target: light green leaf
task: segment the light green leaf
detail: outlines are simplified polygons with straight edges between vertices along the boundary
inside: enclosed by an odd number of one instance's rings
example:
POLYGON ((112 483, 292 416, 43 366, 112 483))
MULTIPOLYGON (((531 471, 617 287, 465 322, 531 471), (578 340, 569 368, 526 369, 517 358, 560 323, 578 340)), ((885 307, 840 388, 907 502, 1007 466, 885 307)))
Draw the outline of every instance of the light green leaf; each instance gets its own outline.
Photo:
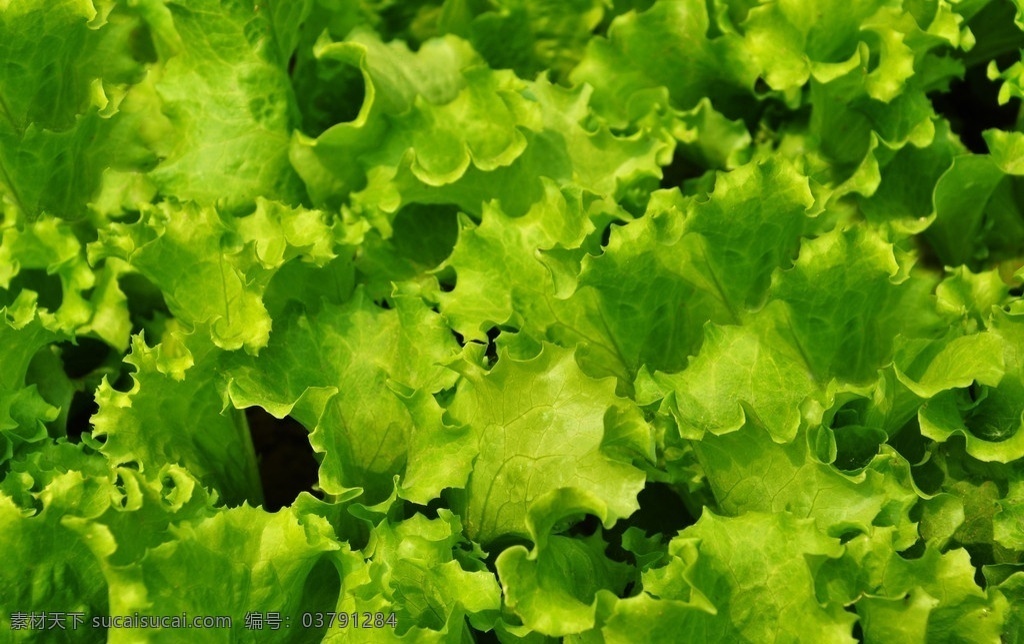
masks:
POLYGON ((793 346, 797 347, 814 375, 821 381, 836 377, 853 382, 874 381, 878 370, 891 359, 893 339, 904 324, 904 307, 914 307, 915 314, 925 306, 911 298, 916 296, 891 245, 867 228, 852 227, 844 231, 837 230, 804 242, 792 270, 774 274, 771 295, 786 303, 786 315, 793 346))
POLYGON ((255 11, 252 3, 236 2, 225 6, 213 0, 141 0, 136 5, 152 34, 158 63, 152 68, 161 111, 169 118, 171 131, 153 143, 162 160, 149 175, 163 193, 209 205, 219 204, 229 211, 247 211, 258 196, 295 203, 302 198, 302 187, 288 160, 289 141, 295 113, 294 99, 286 71, 288 55, 309 2, 279 3, 296 5, 291 10, 255 11))
POLYGON ((643 591, 640 595, 617 601, 601 633, 611 643, 638 641, 669 642, 682 633, 706 641, 763 641, 811 639, 853 643, 852 630, 856 617, 844 611, 838 601, 821 602, 815 591, 815 577, 821 562, 840 557, 843 551, 837 539, 827 537, 816 530, 813 521, 796 519, 788 513, 766 514, 752 512, 736 518, 719 517, 706 511, 698 522, 685 530, 669 544, 669 564, 647 570, 643 575, 643 591))
POLYGON ((518 545, 502 550, 496 561, 496 568, 503 587, 507 604, 530 629, 548 636, 563 636, 586 631, 594 627, 598 592, 604 590, 619 595, 632 573, 628 565, 610 560, 605 553, 608 544, 599 533, 581 539, 552 533, 558 525, 577 516, 600 503, 587 493, 569 489, 563 489, 546 495, 530 508, 527 524, 535 545, 532 551, 518 545))
POLYGON ((983 135, 988 146, 990 155, 994 163, 1007 175, 1024 176, 1024 162, 1020 161, 1024 153, 1024 133, 1018 132, 1010 132, 994 129, 984 131, 983 135))
POLYGON ((965 437, 968 454, 983 461, 1009 463, 1024 457, 1024 355, 1019 348, 1024 340, 1024 324, 1019 316, 1010 315, 995 308, 991 321, 992 333, 987 353, 990 357, 981 367, 974 365, 974 373, 964 374, 956 389, 950 388, 936 395, 920 407, 918 414, 922 435, 943 443, 956 435, 965 437), (1006 370, 1001 374, 998 367, 993 370, 992 363, 998 365, 1000 361, 1006 370))
POLYGON ((993 333, 981 333, 953 338, 947 342, 933 343, 933 348, 916 356, 914 362, 905 367, 906 373, 898 366, 896 372, 902 383, 921 398, 928 399, 945 390, 968 387, 973 382, 987 386, 997 386, 1004 375, 1003 343, 1001 338, 993 333))
POLYGON ((385 497, 392 491, 393 477, 405 470, 410 446, 427 440, 414 433, 430 431, 417 428, 402 393, 420 389, 429 396, 453 385, 458 375, 441 365, 455 357, 458 346, 439 315, 429 310, 417 297, 395 296, 391 310, 372 303, 362 290, 357 290, 352 299, 340 306, 325 302, 314 315, 297 306, 289 306, 278 323, 269 345, 256 357, 235 354, 228 364, 228 395, 237 408, 259 405, 277 417, 291 415, 311 431, 310 443, 322 456, 319 486, 327 493, 340 494, 350 487, 362 487, 371 503, 385 497))
POLYGON ((595 109, 619 127, 630 119, 632 101, 649 100, 650 93, 663 86, 667 88, 675 108, 690 109, 706 96, 725 101, 750 94, 759 70, 740 46, 740 39, 731 34, 709 39, 710 21, 707 4, 693 0, 670 0, 656 3, 648 10, 638 13, 630 12, 616 18, 608 29, 608 38, 592 38, 583 59, 570 76, 574 82, 591 84, 595 89, 595 109))
POLYGON ((807 182, 793 166, 780 162, 750 163, 734 171, 720 174, 708 200, 652 201, 651 213, 613 231, 603 255, 585 258, 575 299, 586 313, 587 338, 601 338, 610 356, 599 356, 606 365, 612 357, 622 363, 630 381, 640 366, 671 372, 679 371, 700 347, 705 323, 736 324, 748 308, 762 307, 773 269, 788 266, 805 229, 811 227, 806 213, 812 202, 807 182))
POLYGON ((994 540, 1004 547, 1013 550, 1024 552, 1024 480, 1012 481, 1005 497, 998 500, 999 509, 993 518, 994 540))
POLYGON ((201 207, 191 203, 175 206, 166 203, 145 210, 143 218, 135 224, 112 224, 88 250, 93 263, 110 256, 122 259, 160 288, 170 311, 184 323, 195 326, 209 326, 216 346, 229 350, 243 347, 250 352, 256 352, 268 342, 271 324, 262 296, 275 271, 287 261, 299 256, 322 265, 333 257, 334 234, 324 213, 258 200, 254 214, 241 218, 231 217, 212 207, 201 207))
MULTIPOLYGON (((140 589, 119 587, 119 592, 112 592, 119 574, 138 573, 137 563, 152 548, 176 538, 167 531, 172 522, 201 519, 212 513, 211 500, 192 476, 177 466, 164 467, 149 478, 130 468, 110 468, 105 458, 80 445, 49 442, 24 459, 13 462, 0 492, 0 519, 5 546, 16 556, 0 575, 0 598, 4 606, 25 612, 82 612, 88 620, 97 615, 128 614, 119 610, 127 605, 137 609, 149 607, 134 603, 143 597, 126 591, 140 589)), ((3 628, 11 629, 11 614, 5 611, 0 617, 3 628)), ((22 636, 12 641, 32 641, 22 636)))
MULTIPOLYGON (((231 616, 230 628, 195 629, 200 642, 220 642, 252 636, 244 618, 248 612, 265 612, 269 606, 295 621, 302 611, 325 612, 333 609, 331 591, 339 587, 338 572, 330 554, 340 548, 326 520, 315 516, 299 516, 291 508, 272 514, 246 506, 221 511, 212 516, 171 526, 168 530, 170 539, 150 549, 135 566, 119 566, 108 560, 104 566, 111 593, 110 613, 114 615, 150 615, 231 616), (211 581, 205 584, 196 583, 197 574, 211 581)), ((174 642, 176 629, 126 628, 111 632, 112 641, 131 641, 141 637, 150 642, 174 642)), ((99 539, 103 532, 98 524, 78 526, 86 540, 99 539)), ((263 637, 272 642, 287 641, 287 632, 267 629, 263 637)))
POLYGON ((51 343, 68 338, 63 333, 51 329, 55 326, 52 316, 37 309, 35 292, 23 290, 11 304, 0 309, 0 361, 4 366, 0 379, 0 464, 10 459, 22 444, 42 441, 48 436, 45 424, 58 418, 58 410, 46 402, 39 394, 35 386, 27 386, 26 377, 33 358, 39 350, 51 343))
POLYGON ((977 326, 987 326, 990 316, 992 307, 1002 304, 1008 296, 1009 287, 996 270, 975 274, 965 267, 958 267, 936 287, 937 304, 941 310, 966 319, 972 319, 977 326))
POLYGON ((89 549, 62 520, 69 511, 81 512, 91 519, 109 503, 105 488, 94 480, 87 483, 82 473, 70 472, 54 478, 42 492, 46 498, 38 509, 24 509, 5 493, 0 494, 0 539, 12 558, 0 574, 0 600, 6 608, 0 616, 0 625, 14 642, 10 611, 26 611, 105 612, 107 608, 107 584, 99 564, 89 549))
POLYGON ((855 604, 857 612, 861 617, 866 638, 883 637, 892 633, 907 641, 955 641, 963 638, 980 642, 998 642, 1006 607, 1005 600, 995 593, 983 591, 974 581, 974 568, 966 551, 960 548, 943 554, 933 547, 926 547, 919 558, 906 558, 892 551, 884 533, 880 531, 875 536, 859 536, 847 544, 847 562, 855 561, 860 571, 859 592, 864 594, 855 604))
POLYGON ((698 355, 694 357, 683 371, 673 374, 656 373, 652 375, 641 372, 636 388, 648 387, 646 379, 656 387, 649 396, 652 400, 664 399, 661 409, 675 419, 681 436, 699 440, 705 433, 724 434, 738 430, 746 423, 765 428, 775 441, 784 442, 794 439, 801 424, 800 406, 810 397, 820 391, 799 351, 779 329, 780 317, 766 309, 746 325, 707 325, 704 330, 704 343, 698 355))
POLYGON ((504 536, 528 536, 526 521, 531 507, 548 494, 564 488, 590 493, 595 502, 587 509, 607 526, 636 509, 636 496, 644 482, 644 473, 602 451, 605 417, 609 409, 619 403, 612 379, 593 380, 579 369, 572 352, 546 343, 538 356, 528 360, 516 360, 504 352, 489 373, 469 363, 452 365, 464 373, 448 411, 453 421, 469 426, 478 451, 466 489, 465 527, 471 538, 485 544, 504 536))
POLYGON ((550 636, 562 636, 586 631, 594 626, 595 596, 599 590, 610 589, 614 592, 621 592, 622 585, 616 577, 621 577, 624 566, 615 564, 604 555, 605 541, 596 535, 587 539, 576 539, 555 535, 550 537, 544 551, 530 555, 522 545, 503 550, 497 561, 498 573, 504 584, 506 601, 532 630, 550 636))
POLYGON ((458 241, 444 266, 455 269, 456 284, 452 292, 439 294, 440 308, 455 330, 470 340, 484 340, 488 327, 508 325, 542 338, 547 328, 559 323, 557 305, 553 303, 556 287, 554 274, 537 258, 539 254, 557 247, 578 248, 593 227, 580 194, 560 190, 550 181, 544 181, 544 196, 522 217, 510 217, 494 202, 485 206, 481 223, 475 226, 463 218, 461 222, 458 241))
POLYGON ((363 551, 366 556, 371 557, 370 576, 387 580, 389 595, 403 614, 397 631, 403 635, 406 631, 447 631, 462 619, 463 611, 481 626, 496 616, 500 603, 500 592, 497 582, 476 555, 466 551, 468 545, 462 534, 462 525, 458 516, 447 510, 441 510, 436 519, 428 519, 419 514, 398 523, 381 522, 372 532, 370 543, 363 551))
POLYGON ((114 261, 96 271, 88 265, 83 245, 72 226, 56 218, 44 218, 22 227, 12 226, 4 229, 0 250, 0 286, 8 291, 8 297, 15 297, 23 289, 33 290, 41 296, 41 306, 53 314, 51 327, 61 329, 65 334, 86 335, 95 334, 112 346, 123 349, 127 348, 130 326, 125 298, 116 281, 123 271, 123 265, 114 261))
POLYGON ((91 0, 59 0, 55 2, 17 0, 5 3, 0 19, 0 114, 0 193, 31 221, 44 212, 63 219, 81 219, 87 214, 87 205, 99 187, 102 174, 107 167, 132 167, 138 160, 130 149, 140 137, 120 127, 118 104, 124 92, 116 85, 136 80, 139 65, 125 52, 130 29, 124 29, 125 20, 107 23, 111 7, 102 2, 98 9, 91 0))
POLYGON ((978 258, 979 249, 962 241, 976 239, 981 232, 985 207, 1004 175, 992 158, 986 155, 962 155, 954 158, 951 166, 939 179, 935 186, 934 197, 936 220, 926 233, 944 263, 953 266, 967 263, 978 258))
POLYGON ((513 68, 521 78, 532 78, 548 69, 558 77, 564 78, 581 58, 583 50, 593 31, 601 21, 604 13, 604 3, 594 0, 575 0, 567 3, 555 0, 503 0, 492 10, 478 15, 465 30, 474 46, 493 68, 513 68))
POLYGON ((873 525, 888 525, 897 527, 903 547, 910 547, 917 531, 908 516, 919 497, 912 484, 909 465, 905 459, 888 447, 883 447, 861 471, 853 474, 842 472, 832 464, 820 462, 814 458, 808 434, 801 433, 790 443, 778 445, 762 430, 749 426, 738 431, 720 436, 708 435, 693 446, 708 478, 720 510, 733 516, 751 511, 786 512, 800 518, 813 518, 820 531, 837 537, 848 531, 868 532, 873 525))
POLYGON ((153 471, 168 463, 185 466, 205 484, 218 491, 223 499, 233 505, 246 499, 255 504, 262 503, 262 490, 256 466, 256 459, 245 418, 234 409, 224 410, 225 403, 219 390, 222 384, 221 352, 201 333, 185 334, 175 329, 163 336, 161 344, 150 348, 139 335, 133 339, 132 353, 124 360, 135 368, 132 390, 125 392, 118 391, 105 379, 95 393, 99 410, 92 419, 93 437, 104 441, 102 451, 114 465, 134 464, 143 471, 153 471), (198 423, 204 428, 200 434, 193 431, 198 423), (179 440, 182 435, 192 436, 188 441, 179 440))

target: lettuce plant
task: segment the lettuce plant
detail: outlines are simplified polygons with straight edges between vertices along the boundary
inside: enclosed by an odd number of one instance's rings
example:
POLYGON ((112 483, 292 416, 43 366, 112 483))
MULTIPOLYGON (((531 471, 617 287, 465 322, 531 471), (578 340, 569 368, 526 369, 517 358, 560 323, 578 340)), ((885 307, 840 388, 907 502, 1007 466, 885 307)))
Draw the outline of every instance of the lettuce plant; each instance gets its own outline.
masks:
POLYGON ((1024 642, 1024 118, 1024 8, 1018 0, 792 0, 0 0, 0 632, 12 642, 494 642, 1024 642))

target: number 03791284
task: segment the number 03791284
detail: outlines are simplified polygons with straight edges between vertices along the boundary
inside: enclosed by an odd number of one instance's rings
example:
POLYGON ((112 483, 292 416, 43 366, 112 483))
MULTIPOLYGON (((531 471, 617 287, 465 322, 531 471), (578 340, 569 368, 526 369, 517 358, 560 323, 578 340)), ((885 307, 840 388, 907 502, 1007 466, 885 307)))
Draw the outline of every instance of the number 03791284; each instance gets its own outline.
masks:
POLYGON ((397 619, 395 613, 373 612, 304 612, 301 618, 303 628, 321 628, 325 626, 329 628, 397 628, 397 619))

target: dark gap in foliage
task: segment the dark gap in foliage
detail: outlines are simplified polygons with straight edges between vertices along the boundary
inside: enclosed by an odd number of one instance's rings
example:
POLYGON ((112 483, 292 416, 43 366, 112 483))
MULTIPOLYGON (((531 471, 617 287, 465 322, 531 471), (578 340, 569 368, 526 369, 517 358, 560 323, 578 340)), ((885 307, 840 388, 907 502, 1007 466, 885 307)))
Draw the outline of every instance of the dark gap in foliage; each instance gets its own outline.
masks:
POLYGON ((886 434, 882 430, 858 425, 840 426, 833 430, 836 443, 836 456, 834 464, 838 469, 848 472, 857 472, 868 466, 873 458, 878 454, 881 445, 886 439, 886 434))
POLYGON ((926 506, 925 499, 918 499, 910 508, 907 515, 910 520, 915 523, 920 523, 924 515, 924 511, 926 506))
POLYGON ((306 428, 291 417, 280 419, 275 418, 262 408, 256 406, 245 409, 245 413, 257 458, 260 477, 264 495, 264 506, 267 511, 274 512, 292 503, 302 491, 313 493, 318 480, 319 463, 310 444, 306 428))
MULTIPOLYGON (((953 131, 972 152, 982 154, 989 152, 982 136, 983 131, 993 128, 1013 130, 1022 104, 1019 98, 1013 98, 1004 105, 999 105, 997 98, 1002 81, 989 79, 987 75, 987 65, 979 64, 967 69, 963 79, 952 81, 948 91, 931 93, 929 97, 937 113, 947 118, 953 131)), ((1001 70, 1019 61, 1019 53, 1009 52, 998 56, 994 59, 1001 70)))
POLYGON ((878 68, 880 64, 882 44, 881 39, 876 32, 866 30, 863 37, 868 41, 869 49, 869 54, 868 61, 864 73, 869 74, 874 73, 878 68))
POLYGON ((968 554, 971 562, 975 569, 974 574, 974 581, 982 590, 986 589, 988 583, 983 572, 983 567, 993 565, 999 563, 996 559, 994 547, 992 543, 974 543, 972 544, 961 544, 968 554))
POLYGON ((418 51, 421 44, 431 38, 442 35, 438 23, 442 9, 443 0, 427 0, 422 2, 408 3, 399 2, 391 3, 383 3, 379 13, 381 20, 378 29, 384 40, 401 40, 405 42, 411 51, 418 51))
POLYGON ((157 62, 158 56, 149 26, 145 23, 141 23, 130 32, 128 40, 128 49, 133 59, 138 62, 144 64, 151 64, 157 62))
POLYGON ((125 482, 120 472, 115 475, 114 486, 120 494, 119 504, 123 508, 127 507, 127 492, 125 488, 125 482))
POLYGON ((447 508, 444 500, 438 497, 430 500, 426 506, 419 506, 424 509, 420 513, 429 519, 437 519, 439 516, 439 510, 447 508))
POLYGON ((75 391, 69 406, 66 428, 66 434, 69 441, 76 444, 81 442, 81 437, 83 433, 91 431, 91 418, 100 410, 92 392, 82 391, 75 391))
MULTIPOLYGON (((159 315, 170 317, 170 311, 164 299, 162 291, 147 278, 137 273, 131 273, 118 277, 118 285, 126 297, 133 334, 138 332, 159 315)), ((154 340, 150 338, 150 343, 154 340)))
POLYGON ((446 503, 440 498, 434 498, 429 501, 427 505, 422 505, 409 501, 405 501, 403 507, 403 520, 409 519, 415 515, 419 514, 431 520, 437 519, 439 515, 438 511, 447 507, 446 503))
POLYGON ((438 281, 440 292, 450 293, 455 289, 457 281, 457 274, 453 271, 444 271, 443 273, 438 275, 438 281))
POLYGON ((69 378, 74 379, 81 378, 96 370, 107 360, 110 350, 109 346, 101 340, 89 337, 78 337, 75 344, 69 341, 62 342, 58 345, 65 372, 69 378))
POLYGON ((687 180, 695 179, 701 177, 707 169, 688 158, 681 146, 677 146, 671 162, 662 168, 662 177, 660 181, 660 187, 666 189, 681 187, 687 180))
POLYGON ((637 584, 633 581, 628 581, 624 587, 620 595, 619 594, 620 598, 627 598, 632 597, 637 584))
POLYGON ((489 366, 493 366, 498 360, 496 341, 497 337, 500 335, 501 331, 498 327, 491 327, 487 332, 487 343, 485 353, 489 366))
MULTIPOLYGON (((305 613, 316 615, 332 614, 336 609, 341 592, 341 580, 338 569, 329 556, 321 556, 314 565, 305 580, 299 605, 305 613)), ((331 624, 325 619, 322 626, 302 629, 302 640, 312 642, 319 642, 328 634, 331 624)))
POLYGON ((165 474, 161 479, 161 496, 164 500, 169 502, 173 498, 174 492, 177 486, 174 478, 168 474, 165 474))
POLYGON ((752 108, 746 113, 741 112, 729 118, 742 119, 755 141, 761 145, 770 144, 772 150, 776 150, 781 140, 781 136, 776 134, 784 130, 801 129, 809 126, 813 104, 808 95, 809 87, 805 87, 801 107, 796 110, 791 109, 788 105, 779 99, 772 96, 765 97, 761 100, 760 105, 752 108))
MULTIPOLYGON (((67 223, 78 241, 84 246, 99 240, 99 234, 98 230, 90 220, 86 218, 80 218, 67 223)), ((93 267, 99 270, 105 264, 105 260, 100 259, 93 267)), ((93 291, 90 287, 89 292, 93 291)))
POLYGON ((897 553, 901 557, 906 560, 915 560, 921 558, 924 554, 926 550, 926 544, 924 540, 918 539, 913 545, 906 549, 897 553))
POLYGON ((483 561, 490 572, 497 574, 496 564, 496 560, 500 553, 509 548, 515 546, 522 546, 528 550, 533 548, 532 542, 525 538, 510 535, 506 535, 482 545, 488 556, 483 561))
POLYGON ((122 363, 122 369, 115 379, 107 381, 113 390, 125 393, 130 391, 134 388, 135 382, 132 376, 136 370, 134 366, 126 363, 122 363))
MULTIPOLYGON (((247 202, 235 205, 228 209, 224 206, 220 206, 218 209, 223 215, 227 215, 235 219, 240 219, 248 217, 254 214, 258 208, 256 202, 247 202)), ((234 252, 240 251, 245 244, 237 234, 233 233, 228 233, 221 238, 221 248, 226 250, 230 248, 234 252)), ((256 111, 264 109, 262 100, 250 103, 250 110, 256 111)))
POLYGON ((451 333, 460 347, 464 347, 466 344, 465 338, 462 334, 455 330, 451 328, 451 333))
POLYGON ((380 308, 386 310, 390 310, 393 308, 386 298, 380 298, 382 299, 372 301, 374 304, 380 308))
POLYGON ((31 290, 37 294, 37 305, 50 311, 56 311, 60 306, 63 300, 63 287, 59 276, 50 274, 44 269, 23 268, 11 281, 5 295, 0 295, 3 304, 8 304, 14 300, 22 290, 31 290))
POLYGON ((481 631, 474 629, 470 629, 472 634, 474 644, 501 644, 501 641, 495 630, 481 631))
POLYGON ((301 116, 301 129, 307 135, 316 137, 335 124, 349 122, 357 118, 363 106, 366 96, 365 80, 360 69, 350 63, 326 58, 305 57, 290 66, 290 74, 301 116))
POLYGON ((44 510, 44 504, 39 493, 42 489, 42 483, 38 480, 33 482, 33 486, 27 490, 32 494, 19 495, 17 502, 21 512, 24 512, 26 517, 37 516, 44 510))
POLYGON ((688 526, 696 523, 696 517, 692 516, 678 492, 669 484, 649 481, 641 491, 638 496, 639 509, 629 518, 629 523, 644 530, 647 535, 661 534, 669 536, 673 536, 688 526))
POLYGON ((606 248, 610 240, 612 229, 613 222, 609 222, 604 228, 601 235, 600 242, 600 248, 606 248))
POLYGON ((296 53, 292 53, 289 59, 287 66, 287 72, 289 76, 292 76, 295 70, 297 63, 298 58, 296 53))
MULTIPOLYGON (((136 210, 126 210, 125 212, 115 215, 111 215, 111 220, 120 223, 137 223, 142 217, 142 213, 136 210)), ((147 168, 147 170, 151 170, 154 168, 147 168)))
POLYGON ((566 532, 566 536, 577 537, 589 537, 596 533, 601 524, 599 519, 593 515, 587 514, 581 520, 574 523, 566 532))
MULTIPOLYGON (((851 636, 859 642, 864 642, 865 640, 862 626, 860 618, 853 624, 851 636)), ((844 610, 857 615, 856 604, 853 605, 845 606, 844 610)))
POLYGON ((1024 286, 1017 286, 1009 289, 1008 294, 1012 297, 1020 297, 1024 296, 1024 286))
POLYGON ((915 484, 923 493, 931 495, 936 494, 942 491, 942 486, 945 479, 945 474, 940 467, 936 464, 934 459, 929 459, 918 465, 912 467, 912 474, 915 484))
POLYGON ((630 526, 630 521, 619 521, 610 528, 604 531, 603 536, 608 544, 605 553, 611 560, 636 566, 636 560, 634 554, 627 550, 622 545, 622 538, 624 533, 630 526))
POLYGON ((450 255, 456 243, 458 235, 458 217, 460 210, 457 206, 450 204, 420 204, 414 203, 401 208, 395 216, 393 223, 393 232, 391 243, 399 254, 427 268, 435 268, 450 255))
POLYGON ((978 402, 979 399, 982 393, 981 385, 975 380, 973 380, 967 389, 967 394, 971 402, 978 402))
POLYGON ((930 442, 925 440, 921 433, 916 415, 908 420, 901 429, 890 437, 888 443, 912 465, 922 463, 927 455, 927 447, 930 442))
POLYGON ((860 536, 864 534, 863 530, 856 528, 851 528, 840 535, 839 539, 841 544, 845 544, 860 536))
POLYGON ((915 243, 918 257, 917 264, 923 268, 939 274, 943 273, 946 265, 924 235, 915 235, 913 239, 915 243))

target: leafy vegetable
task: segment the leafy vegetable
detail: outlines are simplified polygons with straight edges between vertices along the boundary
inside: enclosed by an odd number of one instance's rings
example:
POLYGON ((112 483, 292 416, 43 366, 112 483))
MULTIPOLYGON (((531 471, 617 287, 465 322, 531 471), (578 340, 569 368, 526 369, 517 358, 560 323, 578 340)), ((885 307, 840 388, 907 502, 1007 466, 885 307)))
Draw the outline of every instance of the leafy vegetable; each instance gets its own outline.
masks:
POLYGON ((660 0, 0 0, 0 547, 0 640, 180 642, 173 620, 214 620, 189 632, 199 641, 649 642, 712 641, 1024 642, 1024 128, 1024 7, 1010 0, 807 2, 660 0))

